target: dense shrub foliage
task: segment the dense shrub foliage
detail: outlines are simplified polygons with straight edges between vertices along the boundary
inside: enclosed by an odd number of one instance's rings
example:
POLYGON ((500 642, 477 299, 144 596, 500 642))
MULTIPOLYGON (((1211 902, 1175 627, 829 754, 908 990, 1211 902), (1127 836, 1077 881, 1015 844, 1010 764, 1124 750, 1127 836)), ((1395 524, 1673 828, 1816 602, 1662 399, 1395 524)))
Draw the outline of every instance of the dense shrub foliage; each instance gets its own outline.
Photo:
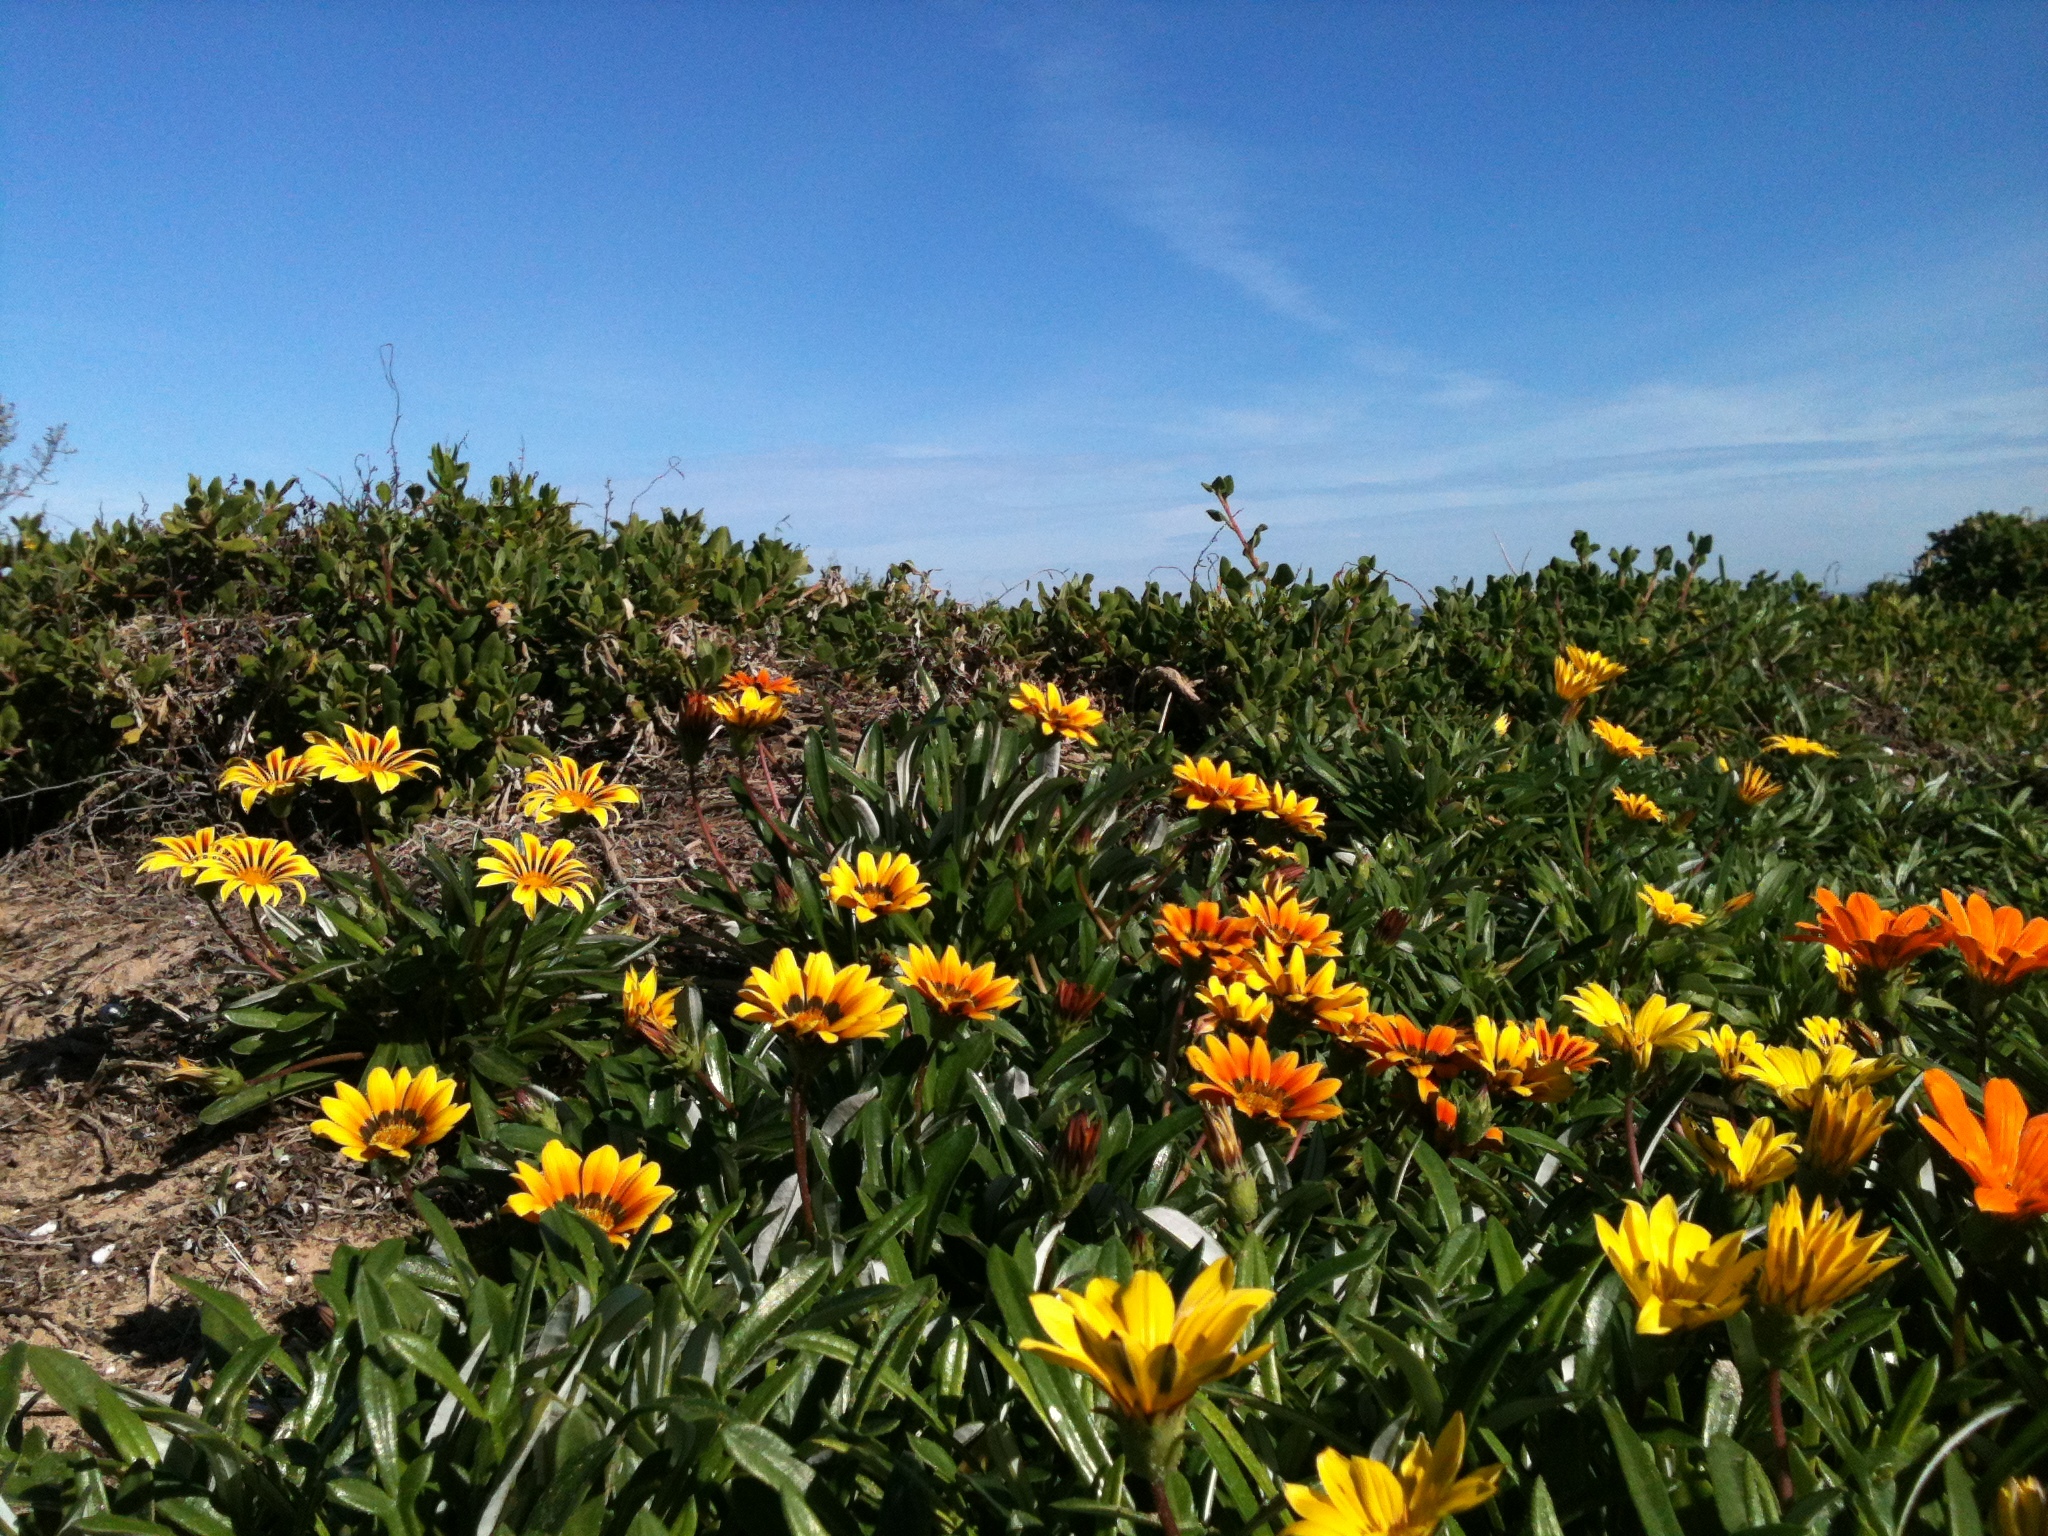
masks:
POLYGON ((210 1120, 333 1082, 317 1130, 414 1203, 420 1238, 341 1252, 319 1282, 332 1330, 312 1347, 269 1334, 237 1299, 193 1281, 210 1353, 171 1400, 112 1386, 57 1349, 0 1355, 7 1517, 18 1530, 358 1532, 1404 1532, 1905 1533, 2035 1529, 2026 1476, 2048 1460, 2048 1116, 2047 1010, 2048 931, 1966 900, 2048 912, 2048 818, 2037 805, 2042 621, 2027 605, 1709 575, 1710 547, 1576 556, 1407 609, 1365 564, 1323 583, 1242 552, 1185 593, 1064 587, 1008 611, 951 605, 904 574, 853 585, 675 514, 590 530, 547 488, 510 476, 473 498, 463 465, 437 454, 430 483, 318 508, 275 488, 201 486, 177 515, 57 538, 21 522, 1 582, 10 786, 219 767, 321 733, 335 741, 268 771, 322 825, 370 840, 369 875, 293 866, 259 795, 210 843, 181 825, 152 861, 228 923, 249 962, 223 998, 210 1120), (635 806, 542 754, 631 735, 734 774, 753 854, 690 875, 687 936, 630 925, 594 854, 635 806), (895 688, 907 702, 854 738, 786 730, 780 675, 727 676, 734 645, 895 688), (483 843, 435 830, 425 878, 408 882, 374 853, 390 807, 481 800, 522 782, 536 840, 483 843), (760 739, 803 767, 796 803, 757 790, 760 739), (34 1390, 63 1408, 84 1439, 55 1445, 17 1409, 34 1390))

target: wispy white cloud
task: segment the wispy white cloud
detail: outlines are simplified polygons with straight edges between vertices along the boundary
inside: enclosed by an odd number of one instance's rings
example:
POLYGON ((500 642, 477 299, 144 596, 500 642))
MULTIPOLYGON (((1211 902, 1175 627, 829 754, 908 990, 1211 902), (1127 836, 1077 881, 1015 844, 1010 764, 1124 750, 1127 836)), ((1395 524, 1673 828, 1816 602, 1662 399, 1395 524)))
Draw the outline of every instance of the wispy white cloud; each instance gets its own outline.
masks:
POLYGON ((1028 89, 1029 129, 1038 145, 1062 171, 1078 180, 1112 212, 1154 235, 1179 257, 1228 281, 1274 315, 1330 333, 1345 329, 1262 231, 1244 158, 1192 125, 1144 113, 1130 103, 1121 87, 1113 39, 1085 28, 1064 27, 1058 39, 1019 35, 1014 40, 1028 89))

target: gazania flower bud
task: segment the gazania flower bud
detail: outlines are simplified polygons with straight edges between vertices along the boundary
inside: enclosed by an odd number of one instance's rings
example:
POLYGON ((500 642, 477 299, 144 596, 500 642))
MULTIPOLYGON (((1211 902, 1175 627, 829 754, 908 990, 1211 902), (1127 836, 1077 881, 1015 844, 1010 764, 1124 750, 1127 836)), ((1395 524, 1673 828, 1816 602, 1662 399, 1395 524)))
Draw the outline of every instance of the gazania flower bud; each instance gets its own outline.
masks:
POLYGON ((1055 989, 1054 1006, 1056 1016, 1064 1025, 1077 1026, 1087 1021, 1104 1001, 1106 994, 1103 990, 1070 980, 1061 980, 1055 989))
POLYGON ((1068 1118, 1062 1139, 1052 1151, 1051 1170, 1062 1213, 1069 1213, 1097 1180, 1097 1166, 1103 1125, 1100 1117, 1088 1111, 1076 1111, 1068 1118))
POLYGON ((1380 944, 1393 945, 1404 935, 1410 920, 1406 912, 1399 908, 1389 907, 1384 909, 1374 927, 1374 937, 1380 944))
POLYGON ((678 744, 687 762, 693 766, 701 760, 720 721, 713 707, 713 696, 708 692, 692 690, 685 697, 677 713, 675 730, 678 744))

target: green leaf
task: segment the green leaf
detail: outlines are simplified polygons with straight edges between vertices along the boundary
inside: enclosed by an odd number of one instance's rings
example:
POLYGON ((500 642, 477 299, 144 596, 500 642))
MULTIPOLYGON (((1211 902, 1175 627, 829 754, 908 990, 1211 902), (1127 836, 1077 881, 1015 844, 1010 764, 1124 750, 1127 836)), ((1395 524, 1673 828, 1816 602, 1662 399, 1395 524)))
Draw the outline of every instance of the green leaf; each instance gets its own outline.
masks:
POLYGON ((1666 1478, 1648 1449, 1630 1426, 1618 1405, 1603 1395, 1599 1404, 1621 1465, 1622 1475, 1646 1536, 1684 1536, 1668 1491, 1666 1478))

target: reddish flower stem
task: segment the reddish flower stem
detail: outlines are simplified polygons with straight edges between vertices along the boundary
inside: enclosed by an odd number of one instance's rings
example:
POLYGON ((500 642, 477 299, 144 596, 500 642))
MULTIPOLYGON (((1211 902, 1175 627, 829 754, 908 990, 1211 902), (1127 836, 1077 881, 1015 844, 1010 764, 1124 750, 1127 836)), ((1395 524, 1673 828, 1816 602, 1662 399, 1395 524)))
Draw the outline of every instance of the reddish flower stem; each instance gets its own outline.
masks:
POLYGON ((1782 1502, 1789 1503, 1795 1498, 1795 1490, 1790 1469, 1789 1444, 1783 1411, 1781 1369, 1773 1365, 1767 1372, 1767 1388, 1772 1435, 1777 1471, 1778 1492, 1782 1502))
POLYGON ((708 853, 728 887, 736 892, 740 887, 720 849, 702 804, 695 764, 690 767, 688 779, 690 798, 708 853))
POLYGON ((1625 1143, 1632 1181, 1636 1192, 1641 1193, 1643 1181, 1642 1169, 1640 1160, 1635 1115, 1635 1097, 1633 1087, 1625 1096, 1623 1118, 1625 1143))

